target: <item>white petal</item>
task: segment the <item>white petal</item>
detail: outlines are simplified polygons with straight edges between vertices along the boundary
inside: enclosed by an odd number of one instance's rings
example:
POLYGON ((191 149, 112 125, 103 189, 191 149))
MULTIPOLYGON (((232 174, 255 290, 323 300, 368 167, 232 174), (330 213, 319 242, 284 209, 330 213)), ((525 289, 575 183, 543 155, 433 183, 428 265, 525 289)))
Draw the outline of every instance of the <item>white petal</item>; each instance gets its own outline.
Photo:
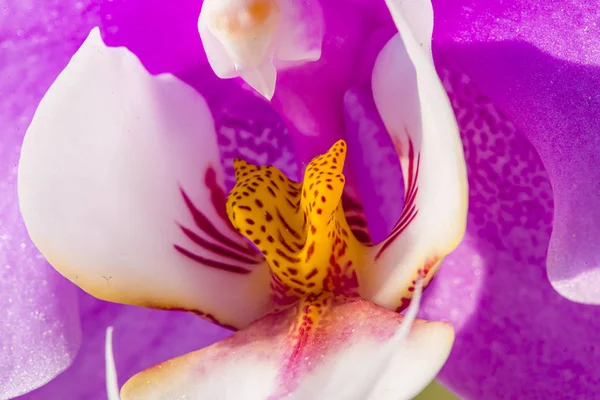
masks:
POLYGON ((199 28, 205 26, 222 45, 230 56, 235 65, 251 68, 262 64, 266 57, 272 55, 271 48, 274 38, 274 33, 279 23, 280 11, 275 0, 207 0, 203 4, 199 20, 199 28))
MULTIPOLYGON (((387 0, 386 2, 393 17, 396 15, 401 15, 405 24, 412 34, 415 44, 421 47, 431 58, 431 41, 433 30, 433 25, 434 21, 433 14, 433 8, 430 0, 387 0)), ((395 22, 400 30, 400 26, 395 18, 395 22)))
POLYGON ((271 61, 267 61, 254 68, 240 68, 239 72, 242 79, 264 97, 269 100, 273 97, 276 83, 277 71, 271 61))
POLYGON ((107 48, 95 28, 42 100, 25 137, 19 168, 19 200, 25 223, 34 242, 49 262, 60 272, 76 284, 97 297, 111 301, 154 307, 193 310, 227 325, 244 326, 263 314, 270 300, 268 269, 237 233, 233 231, 223 214, 222 174, 212 117, 204 99, 195 91, 170 75, 150 76, 135 57, 124 48, 107 48), (198 218, 201 213, 215 227, 214 231, 198 218))
POLYGON ((335 400, 363 400, 408 399, 420 392, 435 376, 448 357, 454 336, 452 327, 447 324, 419 321, 413 323, 419 299, 404 320, 397 314, 361 300, 322 309, 317 325, 301 333, 304 305, 262 319, 220 343, 161 364, 135 376, 125 384, 121 393, 124 400, 183 399, 245 399, 256 400, 284 398, 298 400, 326 399, 335 400))
POLYGON ((198 27, 199 31, 207 58, 212 69, 218 77, 224 79, 233 78, 239 76, 233 61, 222 44, 210 31, 202 19, 199 19, 198 27))
MULTIPOLYGON (((376 264, 360 277, 364 296, 389 309, 401 307, 410 294, 409 288, 418 276, 422 276, 426 285, 439 266, 444 256, 457 246, 465 232, 467 203, 467 186, 466 171, 462 147, 455 118, 447 96, 437 75, 427 46, 422 46, 410 27, 419 26, 421 36, 431 22, 407 21, 402 9, 414 3, 388 0, 387 3, 400 33, 393 37, 379 54, 373 71, 372 84, 376 105, 397 149, 403 170, 406 193, 402 216, 388 239, 371 249, 376 264)), ((421 16, 427 17, 427 12, 421 12, 421 16)))
POLYGON ((321 8, 318 1, 312 0, 298 2, 294 0, 206 0, 203 4, 198 23, 198 29, 210 64, 216 75, 222 78, 240 77, 267 99, 272 99, 278 70, 298 65, 319 59, 321 55, 321 48, 324 32, 324 22, 321 8))

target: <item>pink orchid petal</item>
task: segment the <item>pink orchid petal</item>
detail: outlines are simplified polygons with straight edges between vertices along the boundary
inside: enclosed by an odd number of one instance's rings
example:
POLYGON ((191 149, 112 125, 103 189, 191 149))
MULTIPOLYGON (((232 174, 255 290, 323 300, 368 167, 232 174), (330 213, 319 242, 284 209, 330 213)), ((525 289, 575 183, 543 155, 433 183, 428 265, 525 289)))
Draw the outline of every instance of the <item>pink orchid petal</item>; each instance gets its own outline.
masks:
POLYGON ((79 296, 81 307, 83 337, 81 349, 72 366, 50 383, 39 389, 19 398, 19 400, 68 399, 106 400, 104 369, 104 350, 105 331, 107 326, 114 326, 114 351, 121 384, 140 371, 162 361, 209 345, 228 336, 230 332, 189 313, 155 310, 100 301, 80 291, 79 296))
POLYGON ((30 4, 21 2, 6 2, 0 12, 0 71, 0 96, 2 103, 0 110, 0 299, 2 306, 0 325, 0 398, 9 398, 34 389, 46 383, 70 365, 79 347, 81 339, 76 292, 74 287, 50 267, 31 243, 18 209, 16 181, 16 168, 23 136, 39 100, 82 41, 96 19, 95 15, 89 13, 90 1, 48 2, 32 11, 30 4))
POLYGON ((169 74, 153 76, 143 69, 137 58, 126 49, 105 47, 97 29, 93 29, 86 40, 43 98, 25 137, 19 165, 19 204, 29 232, 36 245, 55 268, 80 287, 101 299, 156 308, 190 310, 222 325, 241 327, 264 315, 270 306, 269 276, 265 260, 234 230, 225 214, 222 170, 213 119, 203 97, 191 88, 169 74))
POLYGON ((468 74, 526 135, 539 153, 552 185, 555 205, 552 232, 547 258, 548 276, 556 289, 568 299, 585 303, 600 304, 600 187, 600 157, 597 152, 600 147, 600 123, 597 117, 600 87, 600 54, 597 50, 600 46, 600 36, 595 28, 598 16, 596 7, 586 2, 532 2, 516 0, 499 3, 471 0, 462 0, 451 3, 436 2, 439 19, 435 29, 440 48, 455 68, 468 74))
MULTIPOLYGON (((594 398, 598 391, 594 383, 600 380, 593 366, 600 362, 596 349, 599 316, 594 308, 571 304, 558 296, 547 283, 540 257, 545 257, 545 250, 532 250, 520 241, 524 238, 510 231, 510 246, 498 252, 499 232, 506 233, 500 222, 488 221, 484 203, 471 218, 478 221, 479 227, 441 270, 438 281, 426 295, 432 303, 425 308, 432 316, 449 318, 462 326, 457 347, 443 375, 445 382, 458 389, 465 398, 563 398, 570 393, 575 398, 594 398), (533 378, 524 385, 523 376, 533 378)), ((494 101, 500 105, 526 136, 543 129, 548 131, 559 114, 564 133, 587 125, 591 131, 598 131, 579 99, 589 98, 590 106, 595 105, 594 67, 577 68, 554 59, 531 58, 532 48, 524 47, 522 51, 512 42, 501 44, 490 42, 494 37, 529 41, 555 57, 572 62, 597 63, 598 36, 584 25, 593 26, 592 13, 584 9, 575 17, 564 18, 580 3, 508 1, 497 3, 467 0, 456 2, 433 1, 436 13, 434 54, 445 52, 458 70, 468 72, 494 101), (557 114, 563 98, 576 105, 574 115, 583 122, 577 125, 569 110, 557 114), (519 99, 521 87, 526 88, 523 101, 519 99), (526 67, 520 69, 512 68, 519 61, 526 67), (509 64, 508 68, 497 68, 503 63, 509 64), (488 44, 473 45, 474 40, 488 44), (543 98, 536 93, 542 87, 543 98), (558 100, 548 104, 548 98, 558 100)), ((155 71, 186 71, 186 81, 199 80, 197 87, 205 84, 206 75, 192 77, 190 67, 202 71, 196 62, 204 60, 203 52, 187 51, 202 47, 199 39, 192 35, 197 15, 191 16, 189 10, 200 10, 200 0, 178 2, 178 8, 161 1, 102 2, 101 15, 108 39, 130 35, 140 41, 133 48, 140 51, 145 65, 155 71)), ((61 26, 53 31, 64 35, 49 51, 66 54, 64 60, 73 53, 66 51, 74 21, 81 21, 74 0, 39 11, 45 23, 61 26), (50 18, 52 7, 59 7, 57 20, 50 18)), ((355 36, 364 40, 371 40, 380 24, 376 18, 381 2, 365 1, 370 4, 369 13, 364 9, 336 26, 358 31, 369 20, 368 34, 355 36)), ((361 57, 344 56, 339 59, 348 60, 341 67, 330 58, 331 75, 350 75, 349 69, 362 70, 369 56, 361 57)), ((548 224, 544 235, 528 234, 526 244, 534 240, 546 244, 548 240, 548 224)), ((324 93, 334 79, 315 80, 314 76, 304 82, 321 84, 324 93)), ((552 154, 555 141, 549 141, 545 152, 542 143, 538 150, 543 158, 552 154)), ((38 23, 24 7, 19 20, 38 23)), ((0 19, 13 39, 18 30, 4 23, 5 14, 0 19)), ((493 183, 503 189, 508 184, 495 175, 493 183)), ((314 142, 298 140, 310 154, 314 142)), ((528 207, 543 208, 532 195, 528 207)), ((93 15, 84 3, 83 12, 87 19, 93 15)), ((339 120, 341 112, 332 112, 331 121, 339 120)), ((332 104, 340 104, 340 96, 331 96, 332 104)), ((33 107, 42 93, 38 94, 26 108, 33 107)), ((45 68, 55 64, 46 62, 33 65, 45 68)), ((97 389, 102 391, 98 398, 103 398, 103 378, 97 389)), ((103 362, 92 366, 103 372, 103 362)), ((383 42, 391 37, 383 31, 383 42)), ((373 51, 368 43, 363 50, 373 51)), ((37 70, 28 64, 28 72, 37 70)), ((50 84, 51 76, 44 85, 44 89, 50 84)), ((554 163, 559 169, 565 164, 554 163)), ((328 126, 340 126, 329 121, 328 126)), ((318 93, 312 85, 307 88, 318 93)), ((352 7, 361 1, 353 0, 352 7)), ((0 86, 5 94, 3 81, 0 86)))
POLYGON ((600 358, 597 348, 597 333, 600 328, 600 310, 596 307, 573 303, 559 295, 548 282, 544 268, 552 221, 552 193, 550 181, 538 154, 522 132, 464 75, 440 67, 444 82, 456 111, 465 149, 470 188, 470 212, 465 240, 447 259, 424 299, 423 317, 451 321, 457 330, 457 340, 449 360, 440 375, 441 381, 460 396, 467 399, 580 399, 595 398, 599 390, 600 374, 597 368, 600 358))
POLYGON ((189 398, 194 399, 280 399, 287 398, 299 400, 319 399, 362 400, 366 398, 381 399, 407 399, 417 394, 433 377, 443 363, 452 343, 453 333, 452 327, 443 323, 417 321, 413 326, 411 317, 406 316, 407 326, 399 324, 403 317, 363 300, 358 300, 346 303, 316 306, 312 303, 303 304, 259 320, 247 328, 212 346, 160 364, 135 376, 125 384, 121 392, 122 400, 139 399, 189 398), (405 330, 412 325, 409 335, 405 330))
POLYGON ((125 2, 103 1, 98 12, 103 18, 101 28, 103 39, 108 46, 124 46, 136 55, 148 71, 154 74, 166 72, 173 74, 200 92, 207 101, 213 115, 225 171, 225 183, 229 190, 233 185, 233 158, 242 157, 252 162, 272 164, 290 176, 298 178, 298 168, 292 142, 292 137, 286 124, 267 101, 260 98, 239 80, 220 80, 211 69, 197 30, 197 22, 203 2, 198 0, 184 0, 178 2, 177 7, 160 0, 133 0, 125 2))

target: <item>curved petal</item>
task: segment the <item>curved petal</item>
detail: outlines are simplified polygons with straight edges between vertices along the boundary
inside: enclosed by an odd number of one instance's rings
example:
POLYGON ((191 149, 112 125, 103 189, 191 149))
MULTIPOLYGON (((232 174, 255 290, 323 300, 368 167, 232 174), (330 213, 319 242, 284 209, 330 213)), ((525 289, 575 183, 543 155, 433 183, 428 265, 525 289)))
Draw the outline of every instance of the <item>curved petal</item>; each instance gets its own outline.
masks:
POLYGON ((73 399, 98 400, 106 400, 103 347, 105 343, 105 333, 108 326, 114 326, 114 344, 115 359, 120 381, 124 381, 138 372, 166 359, 173 358, 212 344, 230 335, 230 332, 190 313, 150 309, 107 302, 95 298, 78 290, 82 325, 82 343, 81 348, 72 366, 56 378, 44 386, 18 399, 21 400, 73 399))
MULTIPOLYGON (((429 54, 420 44, 424 39, 412 33, 411 27, 420 24, 430 24, 429 20, 408 22, 403 15, 404 2, 400 1, 388 1, 389 7, 400 34, 391 39, 378 56, 373 73, 372 85, 375 103, 388 130, 400 159, 406 185, 405 200, 400 218, 387 239, 370 250, 375 263, 358 276, 361 288, 365 288, 363 295, 386 308, 404 308, 411 295, 414 283, 418 276, 424 277, 426 285, 433 276, 444 257, 458 245, 465 231, 467 204, 467 185, 464 158, 456 121, 445 91, 438 77, 429 54)), ((430 7, 429 2, 419 2, 419 6, 430 7)), ((419 14, 427 16, 427 11, 419 14)), ((424 28, 419 32, 431 30, 424 28)))
POLYGON ((57 270, 86 291, 102 299, 152 307, 192 310, 223 325, 244 326, 265 313, 270 303, 269 275, 263 261, 233 229, 226 220, 221 167, 212 118, 204 100, 192 89, 170 76, 150 76, 132 54, 122 48, 112 49, 104 46, 98 32, 94 30, 43 99, 25 138, 19 168, 19 197, 23 216, 34 243, 57 270))
POLYGON ((106 329, 105 348, 105 359, 106 389, 108 400, 119 400, 118 379, 115 364, 113 352, 113 332, 114 328, 111 326, 106 329))
POLYGON ((600 54, 597 50, 600 43, 600 35, 592 27, 597 24, 598 14, 594 7, 586 2, 551 2, 541 4, 520 0, 497 3, 483 1, 461 0, 456 4, 439 1, 436 6, 441 18, 436 28, 436 37, 454 66, 472 78, 493 101, 523 132, 539 152, 552 184, 555 205, 552 235, 547 257, 547 276, 560 294, 574 301, 600 305, 600 253, 598 245, 600 234, 600 160, 598 156, 600 123, 596 115, 600 99, 600 54))
MULTIPOLYGON (((457 328, 457 335, 452 354, 438 378, 462 398, 495 400, 514 399, 594 399, 600 392, 600 353, 598 349, 598 332, 600 328, 600 308, 571 302, 558 294, 548 282, 544 268, 552 222, 552 188, 540 156, 522 131, 465 75, 452 69, 441 74, 457 114, 464 145, 470 184, 469 222, 465 239, 444 265, 428 291, 422 314, 424 318, 449 320, 457 328)), ((456 53, 449 53, 447 60, 437 59, 447 67, 455 59, 456 53)), ((491 48, 490 54, 502 53, 501 48, 491 48)), ((564 75, 569 73, 569 68, 560 70, 564 75)))
POLYGON ((81 332, 76 288, 52 269, 36 249, 28 235, 19 210, 17 198, 17 164, 23 136, 38 103, 47 89, 85 37, 98 17, 90 13, 84 13, 90 6, 90 1, 67 0, 59 2, 42 2, 33 6, 24 2, 4 2, 0 18, 0 100, 0 305, 0 399, 7 399, 32 390, 51 380, 71 364, 77 353, 81 340, 81 332))
POLYGON ((405 317, 405 323, 399 324, 403 317, 362 300, 338 304, 322 299, 313 300, 283 312, 267 316, 227 339, 207 348, 161 364, 137 375, 125 384, 121 392, 123 400, 174 398, 207 399, 278 399, 282 398, 303 399, 408 399, 417 394, 433 378, 448 356, 453 340, 453 329, 449 324, 418 321, 412 326, 414 315, 405 317))
POLYGON ((299 2, 287 0, 207 0, 203 4, 198 23, 198 28, 208 60, 216 75, 222 78, 240 77, 267 99, 271 99, 274 93, 278 69, 294 66, 319 59, 324 29, 321 9, 318 1, 312 0, 299 2))

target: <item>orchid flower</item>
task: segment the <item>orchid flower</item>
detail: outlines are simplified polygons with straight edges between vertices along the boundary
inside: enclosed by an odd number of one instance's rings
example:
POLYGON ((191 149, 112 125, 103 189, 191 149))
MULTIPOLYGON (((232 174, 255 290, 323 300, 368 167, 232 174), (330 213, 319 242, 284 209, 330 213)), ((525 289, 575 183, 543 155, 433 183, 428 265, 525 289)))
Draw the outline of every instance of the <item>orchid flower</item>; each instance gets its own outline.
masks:
MULTIPOLYGON (((594 398, 599 392, 596 347, 600 316, 596 307, 574 304, 559 295, 554 288, 574 300, 595 303, 597 258, 598 182, 597 134, 598 44, 595 10, 584 3, 538 3, 513 0, 496 4, 476 0, 434 1, 435 21, 433 57, 458 119, 469 173, 469 214, 466 239, 447 259, 425 294, 421 317, 452 322, 458 334, 451 355, 438 378, 464 399, 537 399, 594 398)), ((102 349, 106 325, 115 324, 116 363, 122 377, 128 377, 152 364, 210 344, 228 333, 190 314, 123 306, 95 300, 56 274, 37 253, 24 229, 16 202, 16 169, 22 138, 40 99, 93 26, 100 25, 105 41, 111 46, 126 45, 152 73, 170 72, 201 92, 212 112, 223 158, 256 153, 266 163, 277 165, 291 177, 298 171, 289 154, 303 162, 325 152, 338 139, 345 136, 354 177, 361 193, 372 238, 383 238, 397 219, 401 190, 385 172, 394 149, 379 138, 388 136, 370 94, 373 60, 396 31, 382 1, 351 0, 341 9, 337 2, 321 1, 324 31, 321 59, 279 71, 273 104, 287 121, 283 122, 233 81, 214 81, 196 28, 202 2, 193 0, 173 4, 152 1, 102 2, 68 1, 42 3, 32 10, 28 3, 10 2, 2 10, 0 63, 4 72, 0 77, 2 140, 0 147, 0 283, 3 303, 0 369, 0 397, 7 398, 41 386, 69 366, 82 342, 73 366, 47 385, 23 397, 29 399, 64 398, 105 398, 102 349), (266 133, 257 149, 248 138, 259 132, 276 132, 279 152, 263 152, 275 139, 266 133), (373 148, 381 148, 382 158, 367 157, 373 148)), ((225 168, 226 187, 230 188, 232 172, 225 168)), ((347 190, 354 179, 348 174, 347 190)))
MULTIPOLYGON (((256 165, 237 158, 234 163, 236 183, 227 198, 213 118, 203 96, 171 75, 151 76, 131 53, 122 48, 108 49, 95 28, 43 98, 25 135, 19 166, 19 202, 25 224, 34 243, 51 265, 75 284, 100 299, 141 306, 190 311, 217 324, 239 332, 222 342, 156 366, 131 378, 120 393, 123 399, 199 398, 264 399, 271 398, 408 399, 419 393, 436 375, 449 354, 454 332, 447 323, 419 322, 411 327, 418 306, 413 306, 398 329, 398 314, 433 276, 445 256, 457 246, 465 230, 467 196, 466 173, 459 135, 452 109, 436 73, 429 51, 418 44, 430 40, 431 29, 413 30, 412 25, 432 24, 432 18, 407 22, 400 2, 390 4, 399 31, 380 52, 373 71, 373 96, 396 149, 407 182, 401 216, 386 239, 372 244, 358 203, 349 196, 344 207, 344 164, 348 149, 343 139, 308 163, 301 183, 291 180, 275 167, 256 165)), ((272 9, 254 11, 267 3, 235 4, 248 10, 224 10, 229 14, 260 12, 259 24, 270 24, 272 9)), ((242 64, 257 51, 238 37, 233 38, 242 64)), ((262 28, 252 27, 238 35, 253 35, 262 28)), ((295 29, 292 21, 285 29, 295 29)))

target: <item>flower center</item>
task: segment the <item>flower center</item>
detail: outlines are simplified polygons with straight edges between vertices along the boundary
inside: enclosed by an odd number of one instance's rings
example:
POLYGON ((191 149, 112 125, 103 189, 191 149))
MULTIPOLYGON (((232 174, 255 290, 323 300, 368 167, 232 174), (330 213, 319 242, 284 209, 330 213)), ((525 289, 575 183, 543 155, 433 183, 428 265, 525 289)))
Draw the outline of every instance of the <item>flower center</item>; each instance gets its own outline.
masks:
POLYGON ((239 159, 235 160, 236 184, 228 196, 227 205, 228 216, 234 226, 260 250, 269 264, 273 280, 272 285, 279 303, 289 303, 303 296, 325 292, 350 296, 358 296, 356 269, 365 256, 365 249, 354 236, 347 223, 341 203, 345 180, 342 171, 345 159, 346 145, 344 141, 337 141, 326 154, 314 158, 306 168, 303 182, 299 183, 289 179, 274 166, 256 166, 239 159))

